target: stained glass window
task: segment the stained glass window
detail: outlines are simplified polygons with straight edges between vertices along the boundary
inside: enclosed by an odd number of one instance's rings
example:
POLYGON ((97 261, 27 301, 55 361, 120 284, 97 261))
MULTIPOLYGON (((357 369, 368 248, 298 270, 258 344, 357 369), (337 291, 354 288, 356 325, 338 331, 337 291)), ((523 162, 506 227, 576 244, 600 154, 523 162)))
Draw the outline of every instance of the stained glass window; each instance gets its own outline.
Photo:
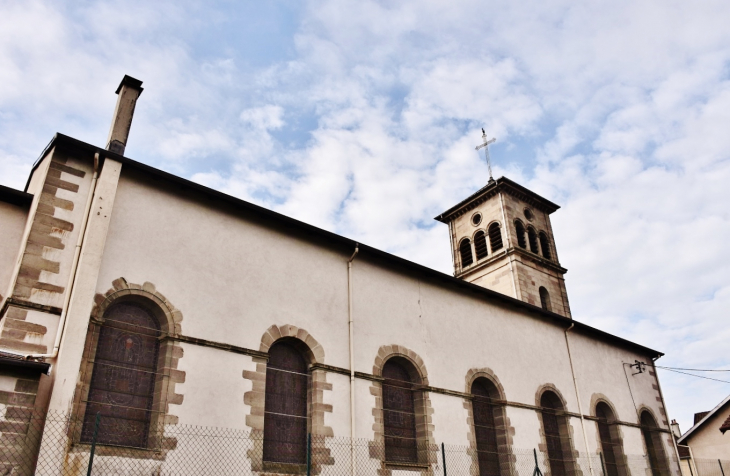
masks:
POLYGON ((278 341, 270 347, 266 375, 264 427, 264 461, 281 463, 300 464, 306 463, 307 428, 307 402, 308 384, 307 363, 299 350, 285 341, 278 341))
POLYGON ((86 443, 92 440, 97 412, 101 413, 101 420, 97 439, 98 443, 146 448, 156 379, 160 329, 156 319, 142 306, 132 303, 120 303, 111 307, 106 313, 99 334, 81 439, 86 443))
POLYGON ((385 443, 385 450, 386 462, 417 463, 416 414, 412 377, 406 368, 407 363, 395 358, 387 361, 383 367, 383 412, 385 443))

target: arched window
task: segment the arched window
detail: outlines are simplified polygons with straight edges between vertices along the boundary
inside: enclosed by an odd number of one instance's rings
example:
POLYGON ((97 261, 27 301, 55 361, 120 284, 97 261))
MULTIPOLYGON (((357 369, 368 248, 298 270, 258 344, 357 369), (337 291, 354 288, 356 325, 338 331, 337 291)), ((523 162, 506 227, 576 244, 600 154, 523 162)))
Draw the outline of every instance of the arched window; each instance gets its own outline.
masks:
POLYGON ((459 248, 461 259, 461 263, 462 267, 470 266, 473 262, 472 252, 471 247, 471 243, 469 239, 465 237, 460 243, 459 248))
POLYGON ((606 476, 625 476, 626 473, 622 443, 616 424, 616 419, 613 412, 608 404, 604 402, 599 402, 596 406, 596 411, 597 423, 606 474, 606 476))
POLYGON ((383 366, 382 375, 384 379, 382 386, 383 419, 385 443, 385 457, 387 462, 406 463, 418 463, 418 450, 416 428, 418 413, 416 407, 416 396, 412 386, 417 380, 417 372, 414 366, 404 358, 395 357, 388 360, 383 366))
POLYGON ((474 397, 472 401, 474 431, 477 448, 477 454, 480 476, 499 476, 501 472, 499 445, 500 438, 505 439, 503 423, 503 409, 494 402, 499 399, 499 393, 493 382, 481 376, 472 383, 471 392, 474 397))
POLYGON ((498 223, 492 223, 489 227, 488 231, 491 249, 493 253, 503 247, 503 243, 502 239, 501 228, 498 223))
POLYGON ((516 219, 515 224, 515 229, 517 237, 518 246, 526 250, 527 246, 525 236, 525 228, 522 222, 516 219))
POLYGON ((269 350, 269 358, 266 369, 264 425, 263 460, 269 462, 297 464, 306 464, 307 434, 308 384, 307 362, 301 352, 286 338, 274 343, 269 350))
POLYGON ((534 228, 530 226, 527 230, 530 251, 536 254, 540 253, 539 252, 537 234, 534 228))
POLYGON ((160 325, 149 310, 141 305, 130 302, 121 302, 111 306, 105 314, 98 338, 81 437, 82 442, 91 442, 94 433, 96 413, 100 412, 102 417, 97 438, 97 443, 143 448, 147 446, 157 374, 157 364, 159 348, 160 325))
POLYGON ((551 255, 550 250, 549 243, 547 235, 543 232, 539 232, 539 238, 542 255, 544 257, 547 259, 551 259, 551 255))
POLYGON ((543 427, 546 442, 547 452, 551 476, 565 476, 572 473, 573 468, 572 453, 572 447, 569 436, 569 424, 565 415, 562 414, 564 407, 559 397, 553 391, 545 391, 541 397, 540 403, 543 427))
POLYGON ((552 311, 549 293, 546 288, 541 286, 539 289, 540 300, 542 309, 546 310, 547 311, 552 311))
POLYGON ((474 236, 474 242, 477 260, 484 258, 488 255, 486 236, 484 231, 479 230, 474 236))
POLYGON ((662 441, 662 433, 658 432, 658 426, 653 416, 648 411, 644 410, 641 414, 640 421, 642 433, 647 450, 651 468, 652 476, 666 476, 670 474, 662 441))

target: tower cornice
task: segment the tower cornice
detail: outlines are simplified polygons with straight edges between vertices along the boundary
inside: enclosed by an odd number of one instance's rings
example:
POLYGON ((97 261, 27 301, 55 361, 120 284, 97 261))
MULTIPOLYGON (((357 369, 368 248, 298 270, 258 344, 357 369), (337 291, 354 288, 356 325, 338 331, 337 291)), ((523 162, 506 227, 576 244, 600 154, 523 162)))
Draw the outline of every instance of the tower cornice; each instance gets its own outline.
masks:
POLYGON ((514 196, 519 199, 529 204, 533 207, 546 213, 551 214, 560 208, 558 205, 533 192, 528 189, 505 177, 500 177, 499 179, 492 181, 482 188, 473 194, 439 215, 435 217, 435 220, 446 223, 461 215, 468 212, 495 195, 501 191, 514 196))

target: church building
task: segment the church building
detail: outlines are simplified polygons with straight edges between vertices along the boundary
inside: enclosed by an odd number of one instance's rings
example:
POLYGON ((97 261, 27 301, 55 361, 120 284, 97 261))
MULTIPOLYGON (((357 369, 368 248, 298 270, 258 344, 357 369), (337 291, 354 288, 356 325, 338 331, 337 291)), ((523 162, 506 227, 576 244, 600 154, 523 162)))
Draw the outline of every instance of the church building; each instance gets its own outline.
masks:
POLYGON ((0 187, 0 467, 2 474, 86 475, 92 452, 96 454, 94 474, 354 474, 365 475, 464 474, 485 476, 532 475, 536 462, 545 476, 679 476, 678 459, 654 362, 664 354, 592 327, 572 315, 550 217, 560 206, 505 177, 490 180, 482 189, 435 217, 448 228, 454 267, 453 277, 132 160, 124 154, 136 105, 143 83, 126 75, 116 91, 118 98, 109 136, 103 148, 57 133, 35 163, 23 191, 0 187), (225 430, 253 442, 243 450, 216 448, 221 470, 179 470, 200 463, 177 430, 196 427, 225 430), (449 466, 448 448, 460 448, 463 467, 449 466), (145 472, 131 472, 132 462, 145 465, 145 472))

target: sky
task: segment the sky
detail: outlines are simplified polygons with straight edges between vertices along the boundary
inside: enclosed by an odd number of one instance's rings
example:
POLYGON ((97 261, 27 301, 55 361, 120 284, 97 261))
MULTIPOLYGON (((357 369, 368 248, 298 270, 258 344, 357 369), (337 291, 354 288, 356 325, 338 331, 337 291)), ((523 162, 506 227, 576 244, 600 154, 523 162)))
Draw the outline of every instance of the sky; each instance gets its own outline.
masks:
MULTIPOLYGON (((730 369, 728 310, 730 306, 730 206, 730 2, 657 0, 576 1, 558 0, 247 1, 0 1, 0 184, 22 189, 34 161, 57 131, 103 147, 116 100, 114 91, 125 73, 144 81, 145 90, 138 103, 126 153, 131 158, 447 273, 452 273, 447 227, 432 218, 486 184, 488 176, 485 160, 473 148, 481 142, 481 127, 498 140, 490 149, 495 177, 505 175, 563 207, 551 216, 574 318, 665 353, 656 365, 700 369, 730 369)), ((711 409, 730 393, 730 385, 659 370, 669 414, 687 431, 694 412, 711 409)), ((730 382, 730 371, 703 374, 730 382)))

